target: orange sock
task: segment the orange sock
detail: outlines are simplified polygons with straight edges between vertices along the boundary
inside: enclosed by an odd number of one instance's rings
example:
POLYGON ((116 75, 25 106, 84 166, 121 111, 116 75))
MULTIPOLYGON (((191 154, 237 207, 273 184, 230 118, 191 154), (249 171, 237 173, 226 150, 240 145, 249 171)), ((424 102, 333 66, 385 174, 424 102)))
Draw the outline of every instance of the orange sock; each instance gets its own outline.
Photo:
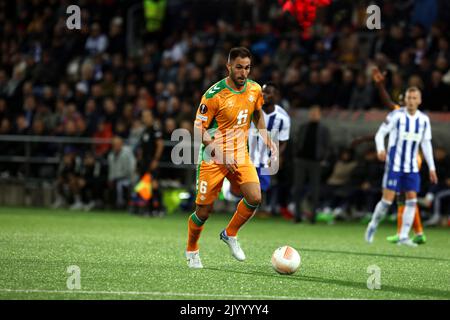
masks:
POLYGON ((199 249, 198 242, 201 232, 203 228, 204 221, 200 220, 194 212, 189 218, 188 221, 188 236, 187 247, 187 251, 196 251, 199 249))
POLYGON ((237 209, 229 223, 226 229, 226 235, 235 237, 238 231, 253 215, 258 206, 250 205, 244 198, 238 203, 237 209))
POLYGON ((403 215, 404 209, 405 207, 403 203, 402 205, 398 205, 397 216, 397 233, 399 236, 402 225, 403 215))
POLYGON ((418 206, 416 204, 415 218, 414 216, 413 227, 414 231, 416 235, 424 233, 423 232, 423 227, 421 222, 420 211, 418 206))
MULTIPOLYGON (((423 227, 421 222, 420 211, 417 205, 416 206, 415 216, 414 218, 413 225, 414 233, 417 234, 422 234, 423 232, 423 227)), ((398 206, 398 210, 397 227, 397 234, 400 234, 400 232, 402 225, 403 212, 405 207, 404 205, 400 205, 402 206, 398 206)))

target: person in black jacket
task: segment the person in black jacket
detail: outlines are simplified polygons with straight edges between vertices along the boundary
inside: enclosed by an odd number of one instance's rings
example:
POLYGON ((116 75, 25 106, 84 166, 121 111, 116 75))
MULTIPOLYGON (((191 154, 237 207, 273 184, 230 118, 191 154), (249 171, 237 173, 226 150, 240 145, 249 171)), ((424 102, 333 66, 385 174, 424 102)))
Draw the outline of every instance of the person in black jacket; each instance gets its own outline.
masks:
POLYGON ((98 205, 100 204, 102 197, 102 190, 104 190, 106 180, 106 176, 102 164, 99 159, 96 159, 94 153, 89 151, 84 154, 82 162, 77 171, 75 196, 77 200, 71 207, 72 210, 81 210, 90 211, 98 205))
POLYGON ((297 134, 297 146, 296 155, 294 196, 295 200, 295 217, 294 222, 300 222, 302 219, 301 204, 305 194, 302 189, 305 187, 305 182, 308 178, 311 194, 311 200, 312 210, 310 220, 313 224, 315 222, 316 212, 319 200, 320 192, 321 162, 326 158, 330 143, 330 135, 329 130, 325 125, 320 122, 321 116, 321 110, 319 106, 315 105, 309 109, 309 121, 300 127, 297 134))
POLYGON ((142 112, 142 120, 145 126, 145 129, 138 143, 138 166, 139 176, 142 178, 146 173, 150 173, 152 178, 152 197, 149 206, 149 213, 154 216, 160 216, 164 214, 164 210, 162 204, 162 199, 158 184, 158 174, 159 162, 163 152, 164 146, 162 136, 162 132, 155 126, 152 113, 149 109, 142 112))
POLYGON ((384 171, 384 164, 379 161, 378 162, 376 150, 374 148, 370 148, 364 153, 364 157, 359 162, 353 173, 352 184, 356 189, 353 195, 353 202, 361 212, 366 213, 370 212, 375 206, 378 201, 381 194, 380 186, 382 183, 382 179, 384 171))

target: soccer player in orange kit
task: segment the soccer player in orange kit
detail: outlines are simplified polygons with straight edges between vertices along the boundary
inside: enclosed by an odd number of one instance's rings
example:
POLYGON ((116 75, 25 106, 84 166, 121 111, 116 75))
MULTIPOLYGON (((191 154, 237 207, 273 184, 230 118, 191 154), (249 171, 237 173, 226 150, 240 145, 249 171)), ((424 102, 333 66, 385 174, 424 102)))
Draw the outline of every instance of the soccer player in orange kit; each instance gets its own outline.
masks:
POLYGON ((238 204, 237 209, 226 228, 220 234, 220 239, 229 246, 232 256, 239 261, 245 261, 245 255, 239 244, 237 237, 238 231, 253 215, 261 201, 261 192, 259 180, 255 167, 250 159, 247 146, 248 134, 251 121, 255 124, 264 142, 271 149, 273 160, 277 158, 277 148, 267 134, 264 119, 262 112, 263 97, 260 85, 248 78, 251 67, 251 52, 242 46, 230 50, 227 65, 229 75, 209 88, 203 96, 197 112, 193 128, 202 136, 202 145, 199 156, 199 165, 197 169, 197 183, 196 210, 188 219, 188 238, 186 252, 187 263, 190 268, 203 268, 200 258, 198 242, 205 223, 213 209, 213 205, 222 187, 223 180, 227 178, 231 183, 232 192, 242 194, 243 198, 238 204))

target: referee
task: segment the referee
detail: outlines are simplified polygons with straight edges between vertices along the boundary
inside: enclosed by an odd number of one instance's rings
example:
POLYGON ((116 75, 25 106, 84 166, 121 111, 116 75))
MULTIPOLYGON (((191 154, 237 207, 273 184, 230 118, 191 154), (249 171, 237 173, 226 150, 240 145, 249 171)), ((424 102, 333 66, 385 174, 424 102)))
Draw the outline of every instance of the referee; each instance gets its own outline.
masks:
POLYGON ((162 132, 154 124, 152 111, 148 110, 144 110, 142 113, 142 122, 144 123, 145 129, 141 136, 138 145, 138 167, 140 178, 147 173, 150 173, 152 178, 152 197, 149 204, 149 214, 153 216, 160 216, 164 215, 164 210, 161 201, 161 194, 157 183, 159 163, 163 152, 164 144, 163 146, 162 132))

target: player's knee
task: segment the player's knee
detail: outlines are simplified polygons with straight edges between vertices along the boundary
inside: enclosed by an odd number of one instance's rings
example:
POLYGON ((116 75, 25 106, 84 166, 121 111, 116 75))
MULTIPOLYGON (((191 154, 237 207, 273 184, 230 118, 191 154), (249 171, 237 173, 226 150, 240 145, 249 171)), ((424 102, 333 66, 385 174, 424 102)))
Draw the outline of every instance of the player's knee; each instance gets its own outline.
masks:
POLYGON ((205 221, 209 218, 209 216, 212 211, 212 205, 197 205, 196 212, 197 217, 202 220, 205 221))
POLYGON ((256 206, 260 205, 262 200, 261 193, 255 193, 250 195, 246 198, 246 199, 249 204, 255 206, 256 206))

